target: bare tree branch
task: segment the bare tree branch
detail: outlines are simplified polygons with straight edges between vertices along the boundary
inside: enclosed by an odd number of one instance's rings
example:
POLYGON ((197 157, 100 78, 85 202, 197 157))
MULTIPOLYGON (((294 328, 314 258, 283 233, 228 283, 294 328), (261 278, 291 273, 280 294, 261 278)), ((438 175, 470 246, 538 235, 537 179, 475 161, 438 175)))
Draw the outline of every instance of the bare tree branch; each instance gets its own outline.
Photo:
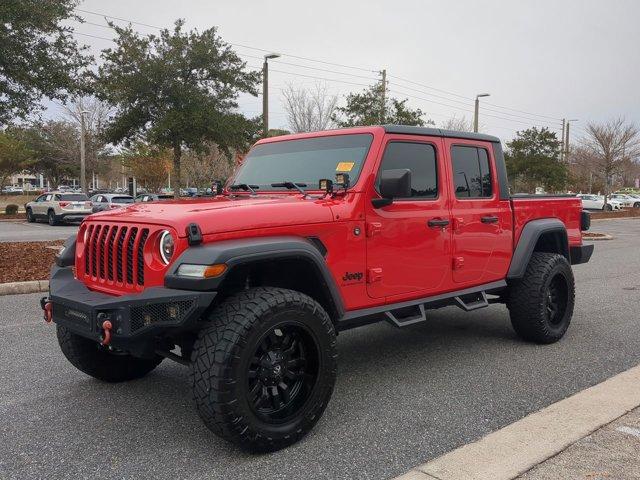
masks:
POLYGON ((288 85, 283 91, 285 112, 286 112, 290 129, 295 133, 317 131, 333 128, 335 124, 332 119, 337 104, 338 96, 329 94, 327 86, 317 83, 313 89, 309 90, 288 85))

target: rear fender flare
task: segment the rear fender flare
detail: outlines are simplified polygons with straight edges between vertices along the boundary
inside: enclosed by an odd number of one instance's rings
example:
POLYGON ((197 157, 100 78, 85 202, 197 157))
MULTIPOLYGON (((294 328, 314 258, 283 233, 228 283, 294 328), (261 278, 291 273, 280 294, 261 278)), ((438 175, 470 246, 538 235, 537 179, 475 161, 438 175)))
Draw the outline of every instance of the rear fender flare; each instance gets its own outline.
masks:
POLYGON ((563 222, 555 218, 540 219, 533 220, 526 224, 523 229, 516 247, 513 254, 511 263, 507 275, 507 279, 518 279, 524 276, 527 266, 534 251, 539 239, 544 235, 550 233, 555 233, 559 234, 561 240, 559 245, 560 253, 571 263, 567 232, 566 228, 563 222))

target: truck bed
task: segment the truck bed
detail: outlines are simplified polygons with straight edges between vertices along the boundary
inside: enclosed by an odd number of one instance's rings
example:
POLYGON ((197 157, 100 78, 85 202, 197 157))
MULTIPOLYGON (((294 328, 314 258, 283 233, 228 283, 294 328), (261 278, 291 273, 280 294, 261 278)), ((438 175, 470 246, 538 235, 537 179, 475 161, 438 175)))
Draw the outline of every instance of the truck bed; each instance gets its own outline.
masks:
POLYGON ((580 199, 574 196, 531 195, 533 196, 515 196, 511 198, 514 223, 514 245, 517 245, 523 228, 529 221, 544 218, 557 218, 565 224, 568 236, 569 246, 577 246, 582 244, 581 227, 581 221, 582 203, 580 199))

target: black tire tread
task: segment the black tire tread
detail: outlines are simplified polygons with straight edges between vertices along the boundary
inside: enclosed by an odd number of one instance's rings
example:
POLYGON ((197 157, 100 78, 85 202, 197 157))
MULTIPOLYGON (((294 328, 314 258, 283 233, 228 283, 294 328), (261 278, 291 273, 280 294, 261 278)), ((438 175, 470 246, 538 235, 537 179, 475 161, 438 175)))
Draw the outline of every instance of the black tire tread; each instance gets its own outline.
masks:
POLYGON ((313 299, 299 292, 276 287, 260 287, 241 292, 230 297, 213 310, 209 318, 210 326, 200 331, 192 353, 190 380, 197 411, 206 426, 217 435, 249 451, 265 452, 278 450, 298 441, 313 427, 323 413, 333 390, 337 369, 336 336, 332 322, 325 310, 313 299), (268 437, 253 429, 251 423, 241 416, 234 407, 238 402, 233 393, 232 387, 236 380, 230 378, 233 362, 239 359, 239 354, 250 332, 262 318, 275 308, 293 305, 305 309, 314 314, 321 322, 323 329, 330 338, 331 348, 329 370, 331 381, 321 387, 321 403, 304 420, 301 427, 295 431, 279 437, 268 437))
POLYGON ((57 337, 62 352, 72 365, 86 374, 102 381, 113 383, 137 379, 145 376, 159 365, 163 359, 159 357, 152 359, 145 359, 134 357, 130 355, 114 355, 105 350, 99 349, 95 341, 90 340, 75 334, 65 327, 57 325, 57 337))
POLYGON ((530 260, 523 278, 514 282, 510 285, 507 297, 507 305, 510 315, 512 325, 517 334, 524 340, 542 344, 548 344, 558 341, 564 334, 569 325, 573 310, 575 296, 573 275, 569 264, 565 257, 559 254, 540 252, 534 252, 530 260), (569 321, 560 332, 552 332, 548 327, 541 314, 542 308, 542 297, 540 293, 544 286, 549 272, 559 264, 566 270, 569 281, 567 311, 569 321))

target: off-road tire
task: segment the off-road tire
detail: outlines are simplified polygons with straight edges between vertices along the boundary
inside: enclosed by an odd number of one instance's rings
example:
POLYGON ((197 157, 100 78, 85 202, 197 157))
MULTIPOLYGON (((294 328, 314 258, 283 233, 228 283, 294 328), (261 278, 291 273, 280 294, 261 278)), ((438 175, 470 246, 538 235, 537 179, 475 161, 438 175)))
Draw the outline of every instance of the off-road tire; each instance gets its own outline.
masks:
POLYGON ((143 359, 124 354, 112 353, 98 343, 75 334, 63 326, 57 325, 57 336, 60 347, 67 360, 79 370, 86 374, 102 381, 113 383, 137 379, 145 376, 159 365, 164 358, 158 356, 153 359, 143 359))
POLYGON ((552 253, 534 252, 527 267, 524 277, 510 284, 507 296, 507 305, 514 330, 524 340, 542 344, 554 343, 562 338, 569 326, 573 312, 575 295, 574 277, 570 265, 564 256, 552 253), (556 310, 552 306, 555 303, 560 304, 556 310), (552 297, 558 297, 558 302, 553 302, 552 297), (557 295, 552 295, 551 291, 558 291, 557 295), (557 312, 554 316, 549 312, 557 312))
POLYGON ((293 444, 310 431, 320 418, 328 403, 334 388, 337 368, 336 334, 331 320, 323 308, 313 299, 296 291, 271 287, 261 287, 244 291, 228 298, 214 309, 208 318, 210 325, 200 331, 192 352, 190 381, 193 389, 193 396, 198 413, 208 428, 216 434, 248 451, 259 452, 275 451, 293 444), (293 327, 309 333, 316 346, 317 366, 313 386, 307 390, 308 394, 292 415, 278 423, 262 419, 252 406, 249 391, 252 380, 249 371, 256 358, 256 349, 261 346, 268 333, 281 328, 288 328, 288 321, 293 327))
POLYGON ((59 221, 53 210, 49 210, 47 215, 48 223, 51 227, 52 226, 58 225, 59 221))
POLYGON ((28 223, 34 223, 36 220, 31 208, 27 208, 26 211, 26 219, 28 223))

